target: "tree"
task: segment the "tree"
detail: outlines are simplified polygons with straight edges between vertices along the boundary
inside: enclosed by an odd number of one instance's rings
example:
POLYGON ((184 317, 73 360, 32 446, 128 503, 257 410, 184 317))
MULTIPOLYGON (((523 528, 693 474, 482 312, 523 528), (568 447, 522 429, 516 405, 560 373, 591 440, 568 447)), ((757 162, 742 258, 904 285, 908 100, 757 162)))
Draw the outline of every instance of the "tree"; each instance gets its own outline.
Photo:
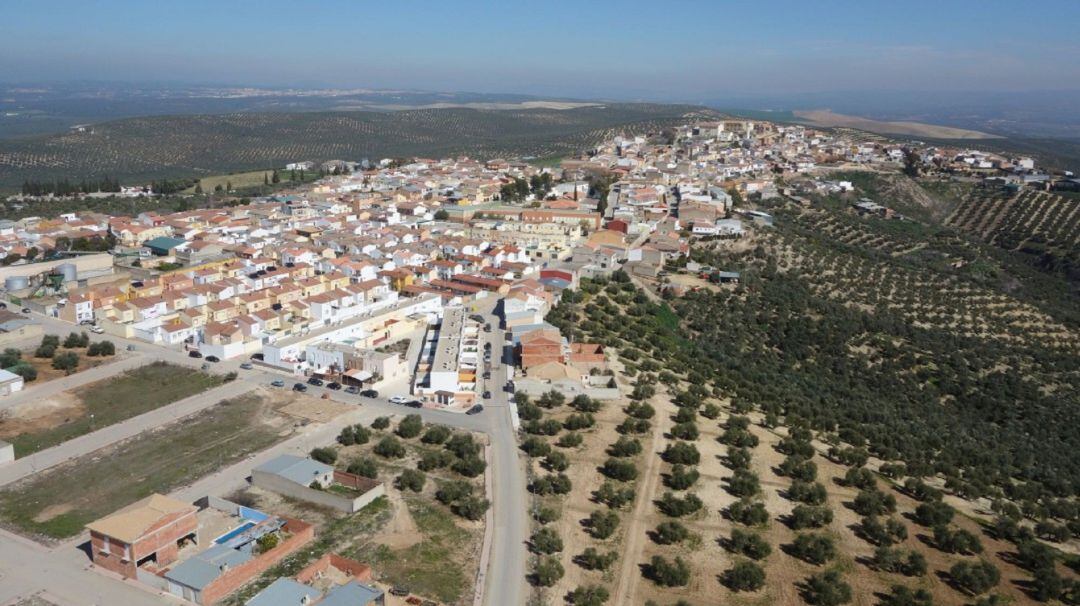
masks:
POLYGON ((279 536, 275 533, 269 533, 261 536, 256 541, 259 553, 265 553, 275 548, 279 543, 279 536))
POLYGON ((329 465, 333 465, 337 459, 337 452, 335 449, 328 447, 318 447, 313 449, 309 452, 309 456, 316 461, 329 465))
POLYGON ((703 503, 699 497, 692 493, 688 493, 685 497, 681 498, 676 497, 670 492, 665 492, 659 501, 658 506, 663 513, 671 517, 682 517, 697 512, 703 507, 703 503))
POLYGON ((9 368, 18 364, 21 360, 22 353, 21 350, 13 348, 5 348, 0 355, 0 368, 9 368))
POLYGON ((954 583, 961 589, 971 595, 978 595, 984 593, 998 584, 1000 577, 999 570, 986 560, 980 560, 975 563, 963 561, 957 563, 950 568, 949 574, 954 583))
POLYGON ((608 454, 613 457, 627 457, 634 456, 641 453, 642 449, 642 445, 638 439, 625 436, 621 436, 617 441, 608 448, 608 454))
POLYGON ((276 184, 280 183, 280 176, 277 170, 276 169, 272 171, 271 182, 272 184, 276 184))
POLYGON ((451 458, 450 454, 444 451, 426 451, 421 456, 420 460, 417 464, 417 468, 422 471, 430 471, 442 468, 450 463, 451 458))
POLYGON ((920 552, 913 550, 906 553, 900 550, 880 545, 875 551, 873 558, 873 566, 878 570, 903 574, 907 576, 921 576, 926 573, 927 567, 925 558, 920 552))
POLYGON ((669 487, 675 490, 686 490, 695 484, 701 475, 696 468, 691 467, 689 468, 680 464, 677 464, 672 467, 670 474, 665 478, 665 484, 669 487))
POLYGON ((535 436, 530 436, 522 441, 520 445, 521 450, 530 457, 534 458, 547 456, 552 450, 550 444, 543 439, 535 436))
POLYGON ((411 439, 417 437, 423 431, 423 423, 421 417, 417 414, 409 414, 400 422, 396 430, 398 436, 405 439, 411 439))
POLYGON ((612 509, 620 509, 633 500, 635 495, 634 489, 630 487, 620 487, 611 482, 606 481, 593 493, 593 497, 596 501, 605 505, 612 509))
POLYGON ((595 413, 600 411, 601 407, 601 403, 597 400, 591 398, 584 394, 580 394, 571 401, 571 407, 572 407, 579 412, 586 413, 595 413))
POLYGON ((592 547, 588 547, 575 560, 579 565, 588 570, 596 570, 603 571, 609 569, 617 560, 619 556, 617 552, 613 551, 602 553, 592 547))
POLYGON ((792 529, 797 530, 812 528, 819 528, 827 525, 831 523, 833 519, 833 515, 832 510, 827 507, 821 506, 813 506, 801 504, 795 506, 789 518, 789 523, 792 529))
POLYGON ((764 569, 756 563, 748 560, 739 560, 729 569, 723 573, 722 583, 734 592, 752 591, 756 591, 764 587, 766 576, 764 569))
POLYGON ((483 517, 490 506, 490 502, 486 499, 482 499, 474 496, 467 496, 455 502, 451 505, 451 511, 459 516, 472 521, 476 521, 483 517))
POLYGON ((570 432, 563 435, 556 441, 556 445, 562 448, 575 448, 579 446, 583 443, 583 437, 581 434, 574 432, 570 432))
POLYGON ((574 606, 601 606, 606 603, 610 596, 609 592, 605 587, 597 585, 591 585, 583 587, 579 586, 569 593, 567 597, 567 601, 574 606))
POLYGON ((378 466, 372 459, 365 457, 361 457, 351 461, 346 470, 349 473, 375 480, 378 476, 378 466))
POLYGON ((767 541, 759 534, 736 528, 732 531, 727 547, 732 551, 750 558, 754 560, 761 560, 768 556, 771 552, 771 547, 767 541))
POLYGON ((399 475, 396 480, 397 487, 401 490, 410 490, 417 493, 422 491, 426 482, 426 475, 421 471, 410 469, 405 469, 399 475))
POLYGON ((694 445, 684 442, 678 442, 667 446, 662 454, 663 459, 669 463, 674 464, 680 463, 686 465, 697 465, 700 461, 700 453, 694 445))
POLYGON ((689 583, 691 573, 689 567, 681 557, 676 556, 672 562, 659 555, 653 555, 646 570, 647 576, 660 586, 669 587, 684 586, 689 583))
POLYGON ((787 492, 787 496, 790 500, 799 502, 810 505, 820 505, 826 502, 827 496, 827 492, 824 486, 819 482, 806 482, 799 480, 794 480, 787 492))
POLYGON ((387 435, 380 440, 374 447, 373 452, 378 455, 385 458, 402 458, 406 455, 406 450, 403 444, 393 436, 387 435))
POLYGON ((828 570, 821 573, 815 574, 808 578, 805 583, 803 594, 804 599, 813 606, 837 606, 850 602, 852 598, 852 591, 850 585, 843 581, 840 573, 834 570, 828 570))
POLYGON ((790 552, 793 556, 813 564, 820 565, 836 557, 836 548, 833 539, 827 535, 810 533, 797 535, 790 547, 790 552))
POLYGON ((434 219, 440 221, 445 221, 449 218, 449 214, 447 210, 443 209, 440 209, 434 213, 434 219))
POLYGON ((981 543, 977 536, 963 529, 955 529, 945 525, 940 525, 933 528, 934 540, 935 545, 941 550, 948 553, 971 554, 981 553, 983 550, 981 543))
POLYGON ((62 346, 69 349, 85 347, 89 344, 89 336, 85 333, 80 334, 72 331, 65 339, 62 346))
POLYGON ((876 516, 865 516, 856 528, 857 533, 863 538, 874 545, 887 547, 907 539, 907 531, 903 523, 894 518, 888 518, 883 522, 876 516))
POLYGON ((591 534, 594 538, 603 540, 608 538, 614 533, 617 528, 619 523, 619 519, 618 515, 611 511, 602 511, 598 510, 592 512, 586 522, 591 534))
POLYGON ((896 512, 896 499, 892 494, 884 493, 876 488, 874 489, 860 491, 856 496, 852 505, 853 510, 863 516, 878 515, 882 515, 896 512))
POLYGON ((547 470, 555 472, 561 472, 567 470, 570 465, 569 457, 563 451, 553 451, 546 455, 542 464, 547 470))
POLYGON ((452 470, 466 477, 471 478, 477 477, 485 471, 486 467, 486 462, 475 454, 471 454, 459 459, 451 465, 452 470))
POLYGON ((944 502, 938 501, 932 501, 919 504, 914 512, 914 518, 916 522, 923 526, 932 528, 936 526, 948 524, 952 519, 955 513, 955 509, 944 502))
POLYGON ((38 374, 36 368, 24 361, 21 361, 9 369, 12 373, 21 376, 24 380, 24 382, 31 382, 36 380, 38 374))
POLYGON ((381 417, 376 417, 371 424, 371 428, 378 430, 383 430, 387 429, 390 425, 390 418, 383 416, 381 417))
POLYGON ((733 475, 727 478, 728 484, 727 488, 728 492, 734 496, 739 498, 751 496, 757 494, 760 490, 760 483, 757 475, 747 470, 740 469, 734 471, 733 475))
POLYGON ((565 573, 564 569, 558 559, 552 556, 546 556, 539 559, 534 569, 533 580, 536 585, 543 587, 551 587, 563 577, 565 573))
POLYGON ((90 357, 105 356, 110 356, 115 355, 115 345, 110 341, 102 341, 91 343, 87 348, 86 354, 90 357))
POLYGON ((728 509, 728 514, 733 521, 748 526, 760 526, 765 525, 768 521, 769 515, 763 503, 744 498, 730 505, 728 509))
POLYGON ((544 527, 536 531, 530 538, 531 548, 534 553, 543 554, 551 554, 561 552, 564 547, 562 540, 554 529, 548 527, 544 527))
POLYGON ((689 537, 689 531, 684 525, 677 521, 666 521, 660 523, 653 534, 653 538, 656 543, 663 545, 668 545, 682 542, 689 537))
POLYGON ((540 525, 545 525, 558 520, 561 516, 561 510, 550 507, 541 507, 536 509, 533 517, 540 525))
POLYGON ((622 481, 629 481, 634 480, 637 476, 637 467, 631 462, 623 459, 609 458, 600 469, 602 474, 612 479, 622 481))
POLYGON ((879 606, 932 606, 933 602, 931 594, 924 589, 920 588, 913 590, 901 585, 893 585, 890 590, 889 594, 886 594, 879 603, 879 606))

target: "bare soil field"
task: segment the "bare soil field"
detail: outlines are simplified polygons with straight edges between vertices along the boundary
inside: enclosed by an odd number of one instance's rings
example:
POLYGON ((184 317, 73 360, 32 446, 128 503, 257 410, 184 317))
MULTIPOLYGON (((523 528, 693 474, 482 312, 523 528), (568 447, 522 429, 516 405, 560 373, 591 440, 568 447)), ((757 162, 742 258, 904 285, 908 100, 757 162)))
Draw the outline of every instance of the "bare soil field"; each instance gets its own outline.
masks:
POLYGON ((816 126, 853 128, 873 133, 901 135, 942 139, 999 139, 999 136, 972 130, 908 121, 882 121, 834 113, 827 110, 793 111, 795 116, 816 126))

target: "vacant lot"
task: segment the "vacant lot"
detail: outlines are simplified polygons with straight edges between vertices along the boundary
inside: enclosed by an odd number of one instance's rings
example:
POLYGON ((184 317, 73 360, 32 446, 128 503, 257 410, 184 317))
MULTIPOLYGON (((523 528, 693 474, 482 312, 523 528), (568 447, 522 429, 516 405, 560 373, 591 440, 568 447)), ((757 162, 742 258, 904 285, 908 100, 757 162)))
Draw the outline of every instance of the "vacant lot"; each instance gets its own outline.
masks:
POLYGON ((0 421, 0 438, 14 444, 17 456, 24 456, 136 416, 220 385, 224 377, 207 374, 190 368, 158 362, 131 370, 112 378, 97 382, 43 401, 31 402, 12 409, 0 421))
POLYGON ((58 539, 74 536, 81 532, 85 524, 153 493, 165 493, 282 440, 291 433, 287 423, 272 411, 266 395, 258 392, 224 402, 180 421, 95 452, 9 487, 0 493, 0 519, 23 532, 58 539))

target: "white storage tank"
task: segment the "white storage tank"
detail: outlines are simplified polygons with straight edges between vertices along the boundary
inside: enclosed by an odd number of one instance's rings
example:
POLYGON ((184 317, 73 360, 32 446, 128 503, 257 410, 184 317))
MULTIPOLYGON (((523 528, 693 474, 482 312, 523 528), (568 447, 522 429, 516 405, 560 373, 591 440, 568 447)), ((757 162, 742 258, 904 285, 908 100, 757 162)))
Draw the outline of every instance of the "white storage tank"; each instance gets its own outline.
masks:
POLYGON ((10 276, 5 279, 4 285, 6 290, 11 291, 16 291, 25 289, 29 287, 29 279, 25 276, 10 276))
POLYGON ((56 267, 55 272, 64 276, 64 283, 77 281, 78 271, 77 266, 73 263, 65 263, 56 267))

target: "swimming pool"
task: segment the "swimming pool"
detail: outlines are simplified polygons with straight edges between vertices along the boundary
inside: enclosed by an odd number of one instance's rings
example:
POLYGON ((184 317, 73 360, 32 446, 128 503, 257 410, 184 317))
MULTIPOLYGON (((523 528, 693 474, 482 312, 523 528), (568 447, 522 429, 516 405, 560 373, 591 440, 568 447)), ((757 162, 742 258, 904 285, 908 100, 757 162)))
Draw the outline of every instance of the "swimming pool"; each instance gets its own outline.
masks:
POLYGON ((251 521, 246 521, 244 524, 217 538, 214 542, 217 544, 223 544, 225 543, 256 525, 256 523, 251 521))

